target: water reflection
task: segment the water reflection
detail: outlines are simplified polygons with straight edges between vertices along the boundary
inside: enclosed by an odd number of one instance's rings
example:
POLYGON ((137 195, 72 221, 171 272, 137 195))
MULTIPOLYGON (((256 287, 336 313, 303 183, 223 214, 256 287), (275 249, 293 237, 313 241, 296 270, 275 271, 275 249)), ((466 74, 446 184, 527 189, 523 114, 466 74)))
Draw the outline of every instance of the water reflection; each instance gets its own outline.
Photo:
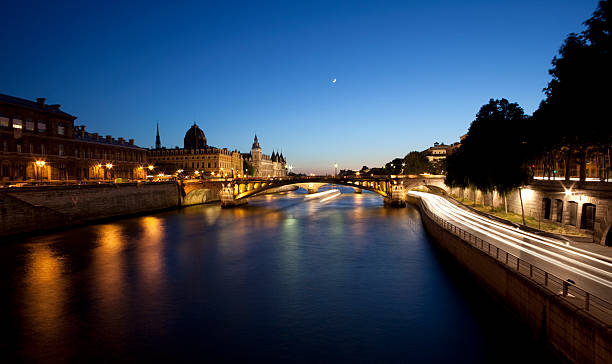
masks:
POLYGON ((91 276, 94 286, 93 292, 95 300, 93 301, 97 329, 107 332, 113 331, 123 333, 127 327, 127 323, 124 318, 127 313, 127 306, 126 297, 128 290, 126 275, 126 256, 123 252, 128 241, 122 234, 122 226, 118 224, 105 224, 92 227, 97 231, 97 246, 93 251, 91 276))
POLYGON ((165 227, 162 220, 158 217, 149 216, 141 218, 142 235, 139 241, 137 251, 137 264, 141 283, 140 288, 145 290, 144 294, 152 296, 160 296, 161 286, 165 283, 165 279, 163 251, 163 245, 162 243, 165 238, 165 227))
POLYGON ((59 343, 63 331, 68 329, 66 319, 65 304, 68 284, 63 274, 64 269, 63 258, 56 256, 48 244, 34 244, 29 247, 28 259, 24 284, 24 293, 22 302, 29 330, 31 330, 33 340, 28 340, 28 345, 33 345, 35 350, 43 351, 47 347, 59 343))
MULTIPOLYGON (((430 247, 416 209, 385 209, 379 196, 370 193, 356 194, 349 192, 327 202, 305 201, 302 193, 254 198, 247 205, 232 209, 222 209, 217 205, 196 206, 174 211, 80 228, 7 246, 0 246, 0 267, 6 267, 1 286, 12 303, 5 330, 14 334, 14 361, 59 362, 85 362, 93 358, 103 362, 262 361, 368 361, 463 362, 494 361, 499 357, 482 348, 504 348, 495 345, 501 333, 484 331, 492 304, 469 309, 461 292, 455 288, 430 247), (442 341, 446 350, 438 350, 442 341)), ((496 314, 495 326, 509 332, 510 322, 499 322, 505 315, 496 314)), ((525 353, 516 351, 514 359, 523 358, 525 353)), ((486 302, 486 297, 478 296, 477 302, 486 302)), ((517 347, 530 347, 519 340, 517 347)))

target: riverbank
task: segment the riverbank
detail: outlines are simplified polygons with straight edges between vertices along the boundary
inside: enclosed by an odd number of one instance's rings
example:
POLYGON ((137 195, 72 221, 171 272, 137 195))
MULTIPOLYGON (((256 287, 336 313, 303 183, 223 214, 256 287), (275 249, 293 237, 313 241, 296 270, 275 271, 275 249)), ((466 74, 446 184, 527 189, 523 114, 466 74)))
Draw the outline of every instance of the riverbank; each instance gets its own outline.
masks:
POLYGON ((113 184, 57 186, 7 188, 0 190, 0 236, 39 232, 83 224, 115 217, 128 216, 157 211, 178 208, 181 204, 182 193, 179 186, 173 182, 166 183, 135 183, 113 184))
POLYGON ((507 253, 440 219, 430 212, 418 196, 409 196, 409 201, 419 207, 425 229, 439 247, 468 271, 474 275, 476 279, 503 302, 529 326, 532 334, 572 363, 608 363, 612 361, 612 350, 609 345, 612 340, 612 330, 609 324, 591 312, 575 291, 573 295, 567 293, 568 288, 563 281, 556 282, 549 274, 533 266, 510 254, 510 261, 507 253), (540 275, 545 278, 539 280, 540 275))

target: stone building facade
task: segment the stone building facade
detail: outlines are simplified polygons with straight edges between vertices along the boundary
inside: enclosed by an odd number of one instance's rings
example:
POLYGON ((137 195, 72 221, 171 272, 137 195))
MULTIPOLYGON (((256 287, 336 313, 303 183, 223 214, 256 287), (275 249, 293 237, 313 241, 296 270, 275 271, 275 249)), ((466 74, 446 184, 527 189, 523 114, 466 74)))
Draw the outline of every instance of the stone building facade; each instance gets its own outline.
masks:
POLYGON ((127 140, 121 138, 115 139, 109 135, 103 137, 95 133, 87 133, 84 126, 74 126, 77 117, 60 110, 60 105, 47 105, 43 97, 33 101, 6 95, 0 93, 0 185, 22 182, 66 182, 111 180, 118 178, 138 179, 146 177, 143 166, 146 161, 146 150, 135 146, 133 139, 127 140))
POLYGON ((257 137, 255 134, 253 145, 250 153, 244 155, 245 160, 254 170, 254 176, 259 177, 282 177, 287 176, 287 163, 285 157, 281 154, 273 152, 271 156, 263 154, 257 137))
POLYGON ((226 148, 219 148, 208 146, 204 132, 194 123, 192 127, 187 131, 185 135, 183 148, 168 149, 161 146, 159 131, 156 137, 156 148, 148 151, 148 160, 154 168, 154 173, 174 174, 181 170, 184 175, 192 176, 217 177, 235 177, 243 175, 243 159, 241 154, 237 150, 231 151, 226 148))

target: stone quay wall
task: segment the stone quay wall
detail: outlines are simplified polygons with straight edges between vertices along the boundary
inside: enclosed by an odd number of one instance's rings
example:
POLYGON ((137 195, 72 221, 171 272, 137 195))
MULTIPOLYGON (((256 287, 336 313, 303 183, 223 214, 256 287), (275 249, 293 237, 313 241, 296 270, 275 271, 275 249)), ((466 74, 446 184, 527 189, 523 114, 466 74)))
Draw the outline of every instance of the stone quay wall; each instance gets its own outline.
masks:
MULTIPOLYGON (((537 180, 521 189, 525 216, 530 216, 545 222, 557 225, 569 232, 578 232, 592 237, 593 242, 604 245, 612 239, 612 184, 603 182, 552 181, 542 180, 537 180), (592 229, 583 218, 587 206, 593 206, 595 210, 595 218, 592 224, 592 229)), ((479 204, 483 203, 488 206, 492 204, 497 208, 504 208, 504 198, 495 192, 484 193, 478 190, 455 188, 447 188, 446 191, 460 199, 476 200, 479 204)), ((518 190, 515 190, 506 197, 509 211, 521 214, 521 199, 518 190)))
POLYGON ((427 215, 417 198, 410 196, 408 201, 420 207, 424 227, 440 249, 451 257, 478 279, 484 287, 498 297, 500 302, 522 319, 529 327, 532 334, 570 362, 579 363, 612 363, 612 327, 561 297, 560 292, 553 292, 546 287, 513 270, 442 227, 427 215))
POLYGON ((143 213, 180 207, 182 200, 181 191, 175 181, 166 183, 140 183, 84 185, 6 188, 0 189, 0 236, 47 230, 81 224, 106 218, 143 213))

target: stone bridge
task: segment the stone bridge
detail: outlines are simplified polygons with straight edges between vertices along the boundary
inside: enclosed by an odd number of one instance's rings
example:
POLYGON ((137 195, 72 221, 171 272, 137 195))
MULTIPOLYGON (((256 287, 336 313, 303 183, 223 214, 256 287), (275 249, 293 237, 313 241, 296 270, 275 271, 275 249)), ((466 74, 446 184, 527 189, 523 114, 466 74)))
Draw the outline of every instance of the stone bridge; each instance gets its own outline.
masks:
POLYGON ((327 184, 341 185, 355 188, 357 191, 366 190, 379 194, 384 198, 386 203, 405 205, 404 191, 420 186, 437 191, 446 191, 443 177, 417 176, 390 176, 346 177, 316 176, 318 177, 288 177, 223 179, 212 181, 190 181, 183 183, 184 198, 187 202, 193 199, 199 200, 199 195, 203 194, 202 189, 209 191, 218 191, 222 206, 232 206, 242 204, 250 197, 278 187, 290 185, 296 185, 305 189, 310 193, 316 192, 320 186, 327 184))

